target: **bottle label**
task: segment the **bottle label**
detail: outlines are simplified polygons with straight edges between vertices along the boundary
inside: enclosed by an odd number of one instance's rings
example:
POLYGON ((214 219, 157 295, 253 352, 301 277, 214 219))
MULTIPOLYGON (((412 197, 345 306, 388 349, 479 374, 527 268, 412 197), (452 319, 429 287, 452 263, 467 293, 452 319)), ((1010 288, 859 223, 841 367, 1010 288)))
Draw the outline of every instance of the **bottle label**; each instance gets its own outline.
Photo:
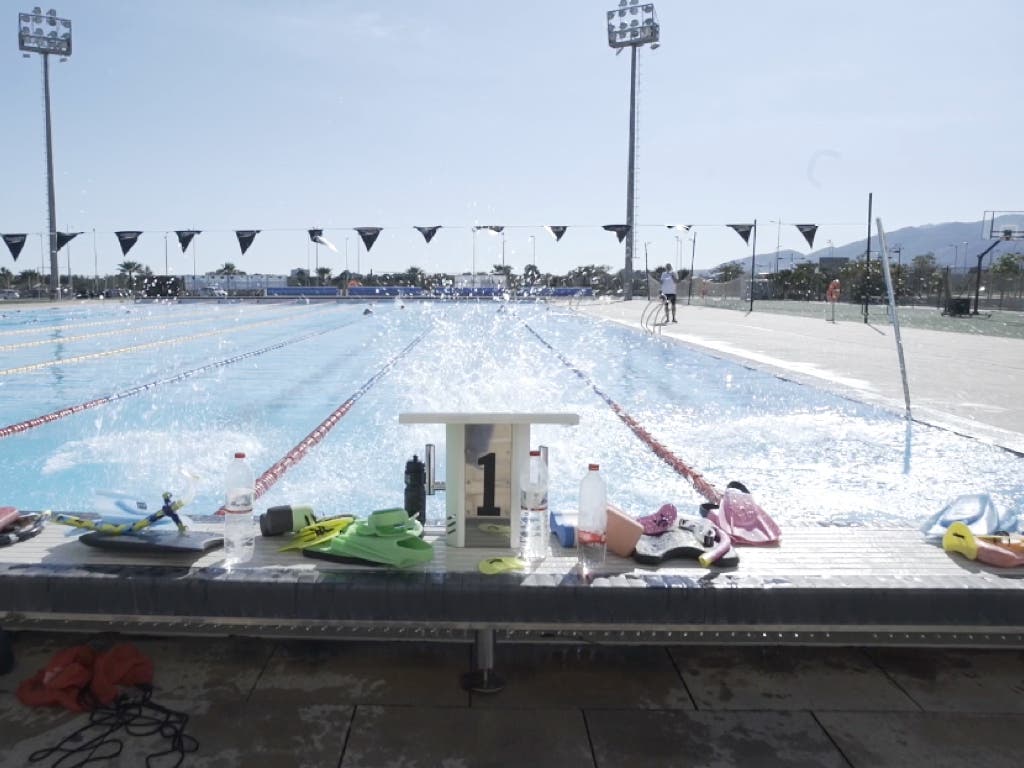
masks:
POLYGON ((252 511, 253 507, 253 492, 246 490, 234 490, 228 496, 227 502, 225 506, 226 511, 234 513, 248 513, 252 511))
POLYGON ((584 546, 591 545, 597 545, 606 544, 606 534, 603 532, 597 532, 581 530, 577 530, 577 540, 579 544, 584 546))

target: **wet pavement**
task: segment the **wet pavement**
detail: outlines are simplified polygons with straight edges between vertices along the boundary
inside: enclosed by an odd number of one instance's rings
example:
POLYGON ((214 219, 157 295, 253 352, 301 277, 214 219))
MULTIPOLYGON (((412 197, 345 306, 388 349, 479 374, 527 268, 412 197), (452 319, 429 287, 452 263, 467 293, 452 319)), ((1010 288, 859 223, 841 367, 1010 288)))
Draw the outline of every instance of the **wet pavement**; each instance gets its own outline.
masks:
MULTIPOLYGON (((198 743, 183 766, 399 766, 409 768, 444 766, 634 767, 645 766, 777 766, 903 768, 983 765, 992 768, 1019 766, 1019 730, 1024 724, 1024 653, 1013 650, 861 649, 856 648, 555 645, 498 645, 496 667, 507 683, 503 691, 488 695, 464 692, 459 679, 471 663, 469 646, 463 644, 330 642, 239 639, 116 637, 133 643, 155 662, 153 703, 188 715, 184 732, 198 743)), ((0 680, 0 766, 25 766, 34 752, 51 747, 88 722, 85 714, 26 708, 12 694, 18 683, 44 666, 54 651, 85 641, 102 648, 116 638, 30 633, 14 633, 17 666, 0 680)), ((172 745, 161 734, 131 735, 121 729, 122 754, 97 765, 136 766, 172 745)), ((154 764, 173 765, 177 755, 167 755, 154 764)), ((56 765, 57 753, 33 764, 56 765)))

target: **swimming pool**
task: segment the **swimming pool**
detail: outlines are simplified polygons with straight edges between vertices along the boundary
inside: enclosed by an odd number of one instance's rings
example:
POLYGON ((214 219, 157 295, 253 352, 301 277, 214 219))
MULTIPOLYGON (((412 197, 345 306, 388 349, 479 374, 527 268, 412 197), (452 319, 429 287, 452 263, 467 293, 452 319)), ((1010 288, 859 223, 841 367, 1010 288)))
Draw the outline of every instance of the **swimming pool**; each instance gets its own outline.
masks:
MULTIPOLYGON (((443 426, 398 424, 398 413, 440 411, 551 411, 579 413, 579 426, 534 426, 533 441, 550 447, 550 495, 553 508, 572 508, 588 461, 600 463, 613 501, 634 514, 646 514, 667 500, 690 512, 704 499, 627 425, 614 408, 719 488, 734 479, 743 481, 781 525, 915 526, 960 493, 989 492, 1002 510, 1024 499, 1020 459, 1000 449, 936 428, 915 424, 909 437, 899 415, 690 349, 680 344, 551 305, 489 302, 385 302, 364 316, 365 304, 90 304, 6 312, 0 319, 0 465, 4 481, 0 503, 27 509, 93 510, 112 492, 158 504, 161 490, 183 490, 182 469, 198 477, 188 514, 208 515, 220 507, 223 472, 234 450, 246 451, 258 475, 269 471, 256 511, 281 503, 309 503, 323 515, 402 506, 404 463, 428 443, 438 444, 438 477, 444 479, 443 426)), ((444 494, 428 497, 428 521, 439 525, 444 519, 444 494)))

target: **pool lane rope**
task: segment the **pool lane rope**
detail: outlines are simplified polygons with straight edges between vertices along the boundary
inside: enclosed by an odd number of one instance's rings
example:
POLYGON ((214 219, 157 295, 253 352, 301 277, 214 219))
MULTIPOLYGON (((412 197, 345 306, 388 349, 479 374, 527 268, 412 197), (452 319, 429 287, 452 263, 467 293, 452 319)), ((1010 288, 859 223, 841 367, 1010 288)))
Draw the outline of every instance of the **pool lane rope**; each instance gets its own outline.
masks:
POLYGON ((721 492, 698 471, 691 467, 660 442, 619 404, 597 386, 594 381, 547 341, 528 324, 523 323, 527 330, 536 337, 539 342, 557 356, 560 361, 588 385, 613 411, 630 429, 645 444, 663 461, 675 471, 689 481, 696 491, 712 504, 719 504, 721 500, 721 492))
MULTIPOLYGON (((429 333, 425 330, 388 361, 300 442, 283 457, 260 475, 255 482, 255 497, 259 498, 264 494, 291 468, 297 464, 309 451, 323 440, 334 426, 347 414, 354 404, 382 378, 429 333)), ((216 514, 222 514, 224 510, 220 508, 216 514)))
POLYGON ((176 383, 205 372, 230 365, 246 359, 262 355, 351 325, 353 321, 333 328, 318 330, 262 348, 217 361, 161 379, 136 386, 124 391, 94 399, 0 428, 0 439, 16 434, 101 406, 142 393, 164 384, 176 383))
POLYGON ((168 345, 179 344, 206 337, 219 335, 244 329, 249 329, 267 324, 280 322, 280 318, 273 318, 256 322, 237 326, 230 328, 220 328, 208 331, 170 339, 156 341, 110 350, 41 362, 8 369, 0 370, 0 376, 14 375, 56 366, 64 366, 125 353, 140 351, 168 345))

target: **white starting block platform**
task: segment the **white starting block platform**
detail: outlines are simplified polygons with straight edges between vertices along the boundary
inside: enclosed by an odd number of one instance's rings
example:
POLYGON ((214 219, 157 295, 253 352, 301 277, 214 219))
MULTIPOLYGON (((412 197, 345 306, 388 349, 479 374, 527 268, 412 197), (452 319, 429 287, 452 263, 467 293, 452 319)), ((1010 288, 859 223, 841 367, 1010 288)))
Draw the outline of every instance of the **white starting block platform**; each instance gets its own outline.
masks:
POLYGON ((446 540, 450 547, 511 548, 519 541, 520 477, 529 460, 531 424, 578 425, 580 416, 574 413, 522 413, 490 412, 478 413, 439 412, 435 413, 400 413, 400 424, 446 424, 446 475, 445 482, 446 504, 446 540))

